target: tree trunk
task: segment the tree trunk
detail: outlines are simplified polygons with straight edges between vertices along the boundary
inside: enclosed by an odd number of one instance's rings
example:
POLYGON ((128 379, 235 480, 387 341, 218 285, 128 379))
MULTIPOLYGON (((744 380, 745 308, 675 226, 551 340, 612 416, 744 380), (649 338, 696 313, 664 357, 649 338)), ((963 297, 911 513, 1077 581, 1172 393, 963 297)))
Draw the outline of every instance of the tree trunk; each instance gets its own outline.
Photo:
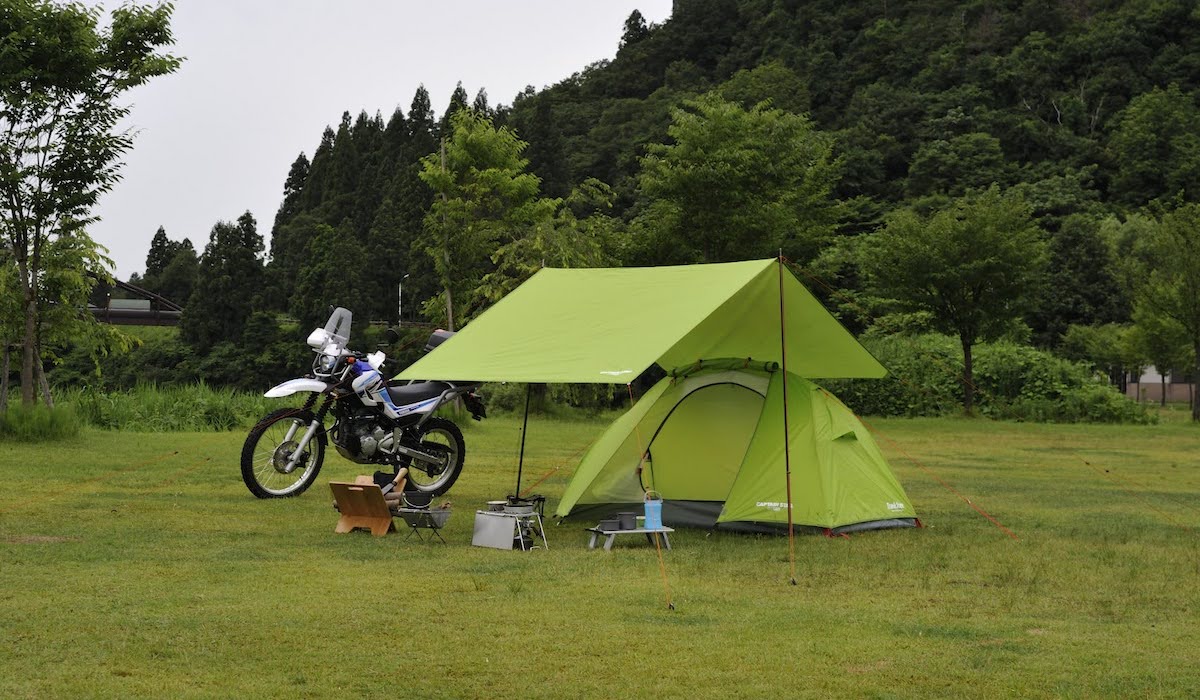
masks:
MULTIPOLYGON (((447 318, 447 330, 454 332, 455 328, 453 308, 453 301, 452 292, 448 283, 445 287, 445 295, 447 318)), ((447 252, 446 256, 447 262, 447 268, 449 265, 449 256, 447 252)))
POLYGON ((960 336, 960 340, 963 352, 963 373, 962 377, 963 387, 963 400, 964 412, 968 415, 973 415, 974 395, 972 349, 973 341, 965 336, 960 336))
POLYGON ((8 403, 10 363, 11 348, 7 341, 4 341, 2 351, 2 359, 0 359, 0 417, 7 413, 8 403))
POLYGON ((17 266, 22 295, 25 325, 22 337, 22 357, 20 375, 22 405, 31 406, 36 400, 35 388, 34 359, 36 345, 38 316, 37 311, 36 274, 36 256, 34 262, 34 270, 31 269, 27 258, 17 251, 17 266))
POLYGON ((35 370, 39 386, 41 390, 44 403, 49 408, 53 408, 54 404, 49 384, 45 375, 44 369, 40 355, 36 360, 35 370))
MULTIPOLYGON (((1191 413, 1193 422, 1200 422, 1200 402, 1193 387, 1191 399, 1191 413)), ((1196 367, 1193 372, 1193 385, 1200 380, 1200 343, 1197 343, 1194 347, 1196 367)))
POLYGON ((1160 372, 1161 394, 1161 399, 1160 403, 1161 407, 1165 408, 1167 404, 1167 383, 1166 376, 1160 372))
MULTIPOLYGON (((443 260, 447 271, 445 288, 445 297, 447 317, 447 330, 454 332, 455 328, 453 308, 453 298, 451 289, 449 272, 451 262, 449 248, 449 234, 446 228, 445 213, 443 209, 442 218, 442 231, 444 243, 443 260)), ((446 171, 446 144, 444 136, 440 143, 440 162, 442 173, 446 171)), ((440 194, 444 207, 448 199, 444 189, 440 194)))
POLYGON ((22 404, 27 407, 32 405, 36 402, 35 383, 36 334, 37 316, 37 310, 36 297, 27 294, 26 299, 24 336, 22 346, 21 391, 22 404))

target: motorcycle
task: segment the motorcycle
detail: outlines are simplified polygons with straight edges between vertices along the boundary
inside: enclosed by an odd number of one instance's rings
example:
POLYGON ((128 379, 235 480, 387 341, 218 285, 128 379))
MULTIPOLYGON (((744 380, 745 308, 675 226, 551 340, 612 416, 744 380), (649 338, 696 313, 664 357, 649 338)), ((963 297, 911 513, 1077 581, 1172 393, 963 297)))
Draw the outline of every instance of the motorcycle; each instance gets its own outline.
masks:
MULTIPOLYGON (((459 477, 465 460, 465 443, 460 429, 453 421, 434 415, 438 408, 459 397, 476 421, 487 415, 473 382, 428 381, 400 383, 386 381, 380 371, 387 357, 382 351, 366 354, 348 349, 352 312, 340 307, 333 310, 325 326, 314 330, 306 341, 316 354, 310 375, 280 383, 264 394, 274 399, 305 393, 309 394, 301 408, 282 408, 267 414, 251 429, 241 452, 241 474, 246 487, 258 498, 279 498, 300 495, 315 481, 323 463, 328 441, 345 458, 360 464, 384 465, 394 475, 407 466, 409 487, 438 497, 448 491, 459 477), (332 414, 333 424, 327 431, 325 421, 332 414)), ((430 351, 454 333, 440 330, 433 333, 425 349, 430 351)))

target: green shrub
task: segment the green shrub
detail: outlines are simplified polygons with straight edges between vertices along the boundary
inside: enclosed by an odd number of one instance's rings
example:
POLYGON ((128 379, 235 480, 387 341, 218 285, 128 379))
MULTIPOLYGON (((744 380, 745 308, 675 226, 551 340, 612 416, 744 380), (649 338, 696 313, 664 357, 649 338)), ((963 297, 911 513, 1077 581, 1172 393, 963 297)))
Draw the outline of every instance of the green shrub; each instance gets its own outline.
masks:
POLYGON ((41 404, 26 408, 18 404, 10 407, 6 414, 0 414, 0 437, 25 442, 33 442, 66 439, 77 437, 80 431, 81 423, 72 405, 57 405, 53 409, 41 404))
MULTIPOLYGON (((1054 422, 1154 423, 1155 417, 1145 407, 1126 398, 1083 365, 1025 345, 1004 341, 978 344, 973 350, 977 408, 981 414, 1001 419, 1054 422)), ((961 411, 961 388, 962 354, 958 341, 946 336, 931 334, 912 336, 893 336, 866 338, 863 343, 889 370, 889 376, 881 380, 843 380, 827 382, 827 387, 859 414, 894 416, 937 416, 961 411)))
MULTIPOLYGON (((564 411, 582 410, 590 416, 614 408, 628 407, 628 395, 623 385, 596 384, 534 384, 530 400, 530 413, 537 415, 552 415, 564 411)), ((487 383, 479 389, 488 410, 500 413, 522 413, 525 407, 526 395, 526 383, 487 383)))
POLYGON ((1044 397, 1022 397, 1009 401, 998 401, 989 408, 989 415, 999 418, 1024 421, 1069 423, 1073 422, 1146 424, 1157 422, 1157 418, 1142 405, 1127 398, 1106 385, 1090 384, 1065 390, 1058 398, 1052 399, 1044 397))
POLYGON ((865 347, 890 371, 885 378, 876 380, 837 380, 824 382, 826 387, 857 413, 867 415, 892 416, 939 416, 961 410, 961 391, 957 373, 961 372, 961 353, 955 340, 939 335, 883 336, 864 338, 865 347))
MULTIPOLYGON (((95 360, 80 347, 66 347, 59 352, 62 359, 49 373, 50 383, 62 388, 84 386, 105 391, 134 390, 143 385, 189 387, 199 382, 249 391, 264 391, 275 384, 308 371, 313 355, 303 341, 307 333, 302 333, 293 325, 280 325, 268 314, 255 314, 247 324, 243 337, 219 343, 200 356, 180 338, 175 328, 130 327, 141 343, 127 353, 115 353, 95 360)), ((356 342, 355 347, 374 347, 356 342)))

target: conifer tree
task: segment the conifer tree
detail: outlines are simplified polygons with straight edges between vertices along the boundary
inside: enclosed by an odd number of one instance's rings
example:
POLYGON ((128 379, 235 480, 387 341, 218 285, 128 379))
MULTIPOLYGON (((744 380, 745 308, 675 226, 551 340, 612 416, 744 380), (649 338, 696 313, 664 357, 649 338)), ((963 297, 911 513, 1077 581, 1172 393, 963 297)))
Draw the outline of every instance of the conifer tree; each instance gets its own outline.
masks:
POLYGON ((469 97, 460 80, 450 98, 449 103, 439 122, 438 133, 443 138, 448 137, 452 130, 451 119, 455 113, 469 106, 469 97))
POLYGON ((293 163, 284 184, 282 201, 276 214, 271 234, 269 260, 266 276, 269 306, 280 308, 294 291, 294 279, 302 260, 300 254, 307 242, 298 236, 304 230, 304 226, 295 224, 296 220, 312 204, 305 201, 305 191, 309 187, 311 164, 303 151, 293 163))
MULTIPOLYGON (((283 199, 275 217, 274 228, 276 229, 290 221, 300 210, 300 196, 306 184, 310 169, 310 162, 302 151, 291 166, 284 184, 283 193, 283 199)), ((274 238, 271 249, 274 255, 274 238)))
POLYGON ((436 132, 437 125, 434 118, 429 94, 423 85, 419 85, 414 95, 408 116, 408 122, 413 152, 419 157, 433 151, 436 146, 436 132))
POLYGON ((152 239, 145 263, 145 278, 160 275, 169 263, 175 252, 175 247, 168 238, 164 226, 159 226, 152 239))
POLYGON ((336 134, 332 128, 327 126, 323 132, 318 146, 315 151, 309 168, 309 172, 297 203, 300 211, 315 211, 324 201, 330 177, 331 160, 336 134))
POLYGON ((489 107, 487 94, 485 88, 480 88, 476 95, 472 104, 472 108, 476 113, 491 117, 495 116, 493 111, 489 107))
POLYGON ((254 309, 256 300, 262 296, 263 266, 259 254, 263 249, 262 237, 258 234, 255 218, 247 211, 234 223, 222 221, 214 225, 199 265, 199 273, 194 291, 185 308, 180 327, 181 337, 200 352, 206 352, 219 342, 236 340, 241 337, 242 328, 254 309))
MULTIPOLYGON (((319 326, 327 319, 329 305, 342 306, 352 311, 357 325, 364 325, 370 315, 364 312, 364 304, 369 300, 361 293, 360 274, 364 271, 362 251, 357 246, 347 243, 354 237, 350 222, 346 221, 336 229, 326 224, 317 224, 315 233, 305 250, 306 264, 298 275, 295 294, 290 298, 289 311, 301 321, 302 327, 319 326)), ((367 267, 365 273, 373 274, 373 268, 367 267)))
POLYGON ((199 271, 199 261, 193 245, 189 239, 185 238, 174 246, 174 253, 170 261, 160 274, 156 277, 153 291, 181 306, 186 306, 190 299, 199 271))
POLYGON ((644 39, 650 33, 645 18, 639 10, 634 9, 624 23, 624 29, 619 46, 621 48, 632 45, 644 39))

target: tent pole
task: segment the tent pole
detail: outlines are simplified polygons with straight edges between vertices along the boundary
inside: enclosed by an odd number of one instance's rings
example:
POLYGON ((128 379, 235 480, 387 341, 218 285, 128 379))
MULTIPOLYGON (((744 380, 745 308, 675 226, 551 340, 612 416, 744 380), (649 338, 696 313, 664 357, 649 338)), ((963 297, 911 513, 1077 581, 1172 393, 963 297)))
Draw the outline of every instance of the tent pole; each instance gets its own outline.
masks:
POLYGON ((780 249, 778 262, 779 276, 780 333, 781 349, 782 389, 784 436, 785 475, 786 487, 786 497, 788 516, 788 524, 790 579, 791 585, 797 585, 795 565, 795 546, 790 465, 790 442, 788 412, 788 396, 787 391, 788 381, 786 353, 783 276, 784 265, 782 252, 780 249))
POLYGON ((527 428, 529 411, 531 390, 531 384, 527 383, 526 397, 521 435, 521 441, 519 455, 518 473, 517 477, 516 490, 513 498, 520 499, 520 489, 523 466, 523 459, 525 448, 525 440, 527 428))

